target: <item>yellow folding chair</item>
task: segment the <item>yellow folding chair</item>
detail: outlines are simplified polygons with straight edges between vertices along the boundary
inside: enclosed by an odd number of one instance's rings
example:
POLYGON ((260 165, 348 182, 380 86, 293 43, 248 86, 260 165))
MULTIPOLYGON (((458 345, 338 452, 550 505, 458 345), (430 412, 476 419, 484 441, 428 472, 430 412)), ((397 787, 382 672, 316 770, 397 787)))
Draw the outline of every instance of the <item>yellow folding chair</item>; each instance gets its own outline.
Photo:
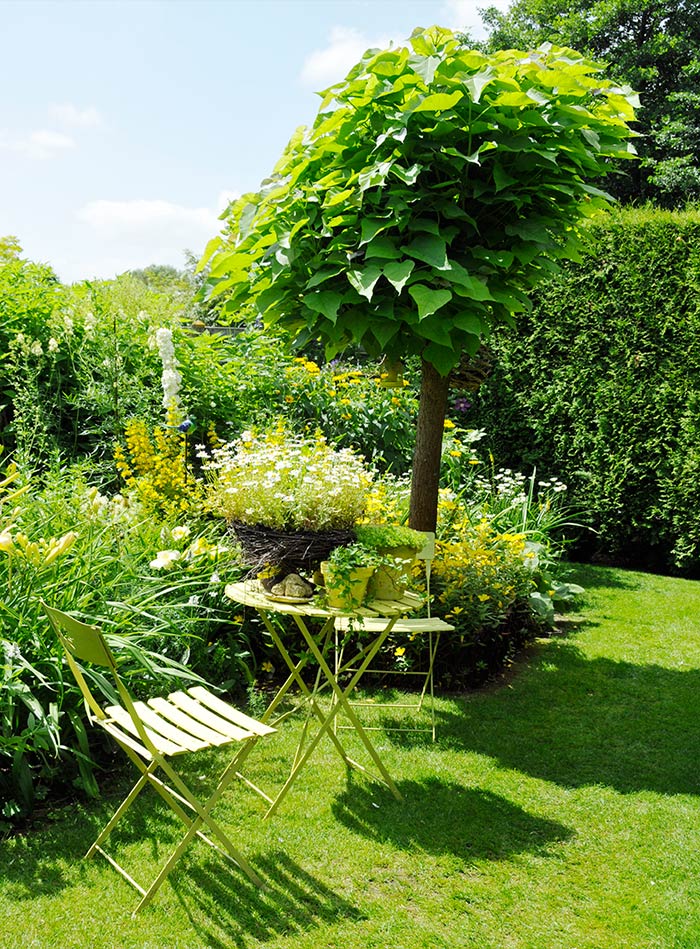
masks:
MULTIPOLYGON (((430 732, 432 741, 436 740, 436 727, 434 693, 434 665, 441 634, 454 630, 454 626, 439 618, 431 617, 431 573, 435 550, 435 533, 424 532, 425 544, 415 557, 424 562, 426 585, 426 601, 427 617, 421 618, 411 617, 397 620, 391 632, 427 636, 427 659, 426 668, 422 670, 392 670, 391 674, 423 677, 422 687, 417 703, 397 703, 353 702, 352 706, 376 709, 411 709, 421 713, 425 702, 429 697, 430 726, 386 728, 380 730, 393 731, 430 732)), ((359 617, 338 617, 335 623, 336 631, 376 632, 384 620, 359 617)), ((353 670, 353 660, 343 666, 342 647, 336 638, 336 673, 353 670)), ((367 668, 366 672, 386 674, 387 669, 367 668)), ((364 726, 366 730, 373 730, 373 726, 364 726)))
POLYGON ((63 647, 71 670, 83 694, 91 720, 113 737, 141 773, 139 779, 87 852, 86 858, 99 852, 142 896, 133 916, 148 904, 193 839, 198 837, 236 863, 255 885, 262 886, 262 882, 210 813, 258 739, 276 730, 242 713, 201 686, 171 693, 167 698, 151 698, 146 702, 134 701, 119 675, 114 657, 100 628, 79 621, 67 614, 49 606, 42 601, 42 605, 63 647), (140 886, 102 847, 104 841, 146 785, 151 786, 186 825, 186 832, 148 888, 140 886), (203 804, 199 801, 168 760, 182 755, 234 744, 238 749, 222 774, 212 794, 203 804), (78 661, 106 667, 113 677, 121 703, 102 708, 93 695, 78 661), (204 826, 219 843, 202 833, 204 826), (162 771, 169 784, 157 773, 162 771))

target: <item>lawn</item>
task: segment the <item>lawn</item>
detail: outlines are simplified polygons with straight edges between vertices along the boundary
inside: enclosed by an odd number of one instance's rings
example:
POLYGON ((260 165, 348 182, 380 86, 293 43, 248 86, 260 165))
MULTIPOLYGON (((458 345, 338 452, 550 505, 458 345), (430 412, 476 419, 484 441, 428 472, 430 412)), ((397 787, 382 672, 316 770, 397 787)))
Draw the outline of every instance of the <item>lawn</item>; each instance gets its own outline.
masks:
MULTIPOLYGON (((2 949, 39 947, 111 949, 191 949, 272 947, 366 949, 459 949, 698 949, 700 935, 700 583, 583 566, 571 578, 588 588, 579 623, 565 622, 559 634, 536 644, 503 678, 482 691, 438 700, 438 743, 408 735, 379 738, 382 755, 404 796, 403 802, 357 775, 348 778, 328 742, 269 824, 256 823, 262 803, 241 785, 217 810, 222 822, 237 838, 268 887, 261 893, 200 844, 192 848, 142 916, 130 919, 137 896, 103 860, 80 860, 122 789, 112 784, 99 802, 54 809, 32 832, 0 842, 2 949)), ((144 878, 178 829, 152 796, 147 796, 113 839, 122 863, 144 878)), ((250 775, 262 785, 279 784, 294 747, 298 724, 290 721, 251 757, 250 775)))

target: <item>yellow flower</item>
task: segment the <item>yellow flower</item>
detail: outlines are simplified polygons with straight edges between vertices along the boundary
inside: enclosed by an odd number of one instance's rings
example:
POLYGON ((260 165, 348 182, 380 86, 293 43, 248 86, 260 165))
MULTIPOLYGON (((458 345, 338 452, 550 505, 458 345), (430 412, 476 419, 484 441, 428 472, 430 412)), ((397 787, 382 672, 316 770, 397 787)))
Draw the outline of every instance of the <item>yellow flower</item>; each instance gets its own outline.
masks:
POLYGON ((274 671, 274 665, 270 661, 266 661, 261 664, 261 669, 262 671, 270 673, 274 671))
POLYGON ((445 419, 444 424, 444 428, 447 429, 451 429, 455 428, 455 424, 453 421, 449 419, 445 419))
POLYGON ((488 601, 491 597, 487 594, 479 594, 478 597, 479 601, 484 602, 488 601))
POLYGON ((404 647, 400 646, 395 649, 394 654, 396 657, 400 657, 404 655, 406 651, 404 647))
POLYGON ((0 534, 0 550, 7 553, 11 553, 14 549, 14 545, 13 541, 12 536, 9 532, 5 531, 0 534))

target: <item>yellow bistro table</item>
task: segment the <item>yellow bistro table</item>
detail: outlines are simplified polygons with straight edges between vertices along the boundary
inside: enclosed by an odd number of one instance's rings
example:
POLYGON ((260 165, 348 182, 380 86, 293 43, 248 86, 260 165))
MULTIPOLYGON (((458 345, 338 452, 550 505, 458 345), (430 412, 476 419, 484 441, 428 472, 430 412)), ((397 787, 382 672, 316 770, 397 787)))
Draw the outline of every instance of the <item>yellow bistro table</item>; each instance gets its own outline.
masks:
POLYGON ((424 603, 420 596, 407 592, 398 600, 375 600, 351 613, 317 606, 309 602, 293 603, 270 599, 257 580, 228 584, 224 592, 232 601, 257 610, 278 651, 291 672, 259 720, 264 723, 281 720, 285 715, 273 718, 287 692, 297 684, 308 706, 308 715, 294 758, 290 773, 284 785, 274 798, 269 796, 242 775, 238 775, 270 804, 264 818, 272 816, 309 760, 322 737, 327 735, 346 765, 384 783, 399 801, 402 797, 349 701, 360 680, 399 618, 418 609, 424 603), (332 670, 328 658, 332 648, 336 619, 352 616, 387 620, 371 633, 372 638, 349 660, 332 670), (270 618, 270 612, 292 615, 308 650, 297 662, 291 658, 270 618), (341 712, 346 716, 379 774, 373 772, 349 756, 339 738, 335 726, 336 718, 341 712), (301 670, 312 660, 318 665, 315 683, 311 689, 301 676, 301 670), (326 709, 319 703, 319 694, 328 687, 332 690, 330 704, 326 709), (352 666, 352 676, 342 688, 338 681, 338 676, 352 666), (320 619, 323 625, 319 632, 312 632, 308 625, 308 619, 320 619), (309 727, 315 717, 317 727, 314 733, 309 727))

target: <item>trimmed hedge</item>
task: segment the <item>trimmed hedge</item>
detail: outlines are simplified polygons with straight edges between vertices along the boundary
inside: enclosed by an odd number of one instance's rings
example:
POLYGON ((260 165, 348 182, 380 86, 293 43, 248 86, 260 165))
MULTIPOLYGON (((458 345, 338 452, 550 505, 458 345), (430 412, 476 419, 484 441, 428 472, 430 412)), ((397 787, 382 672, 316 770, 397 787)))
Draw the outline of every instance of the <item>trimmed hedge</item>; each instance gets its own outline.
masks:
POLYGON ((535 296, 533 311, 520 317, 516 331, 502 330, 490 340, 495 356, 494 370, 474 399, 472 425, 487 429, 497 463, 528 471, 535 465, 548 475, 556 474, 569 484, 571 501, 599 534, 581 536, 575 554, 636 567, 700 576, 700 208, 675 213, 645 208, 616 211, 592 229, 584 258, 542 286, 535 296))

